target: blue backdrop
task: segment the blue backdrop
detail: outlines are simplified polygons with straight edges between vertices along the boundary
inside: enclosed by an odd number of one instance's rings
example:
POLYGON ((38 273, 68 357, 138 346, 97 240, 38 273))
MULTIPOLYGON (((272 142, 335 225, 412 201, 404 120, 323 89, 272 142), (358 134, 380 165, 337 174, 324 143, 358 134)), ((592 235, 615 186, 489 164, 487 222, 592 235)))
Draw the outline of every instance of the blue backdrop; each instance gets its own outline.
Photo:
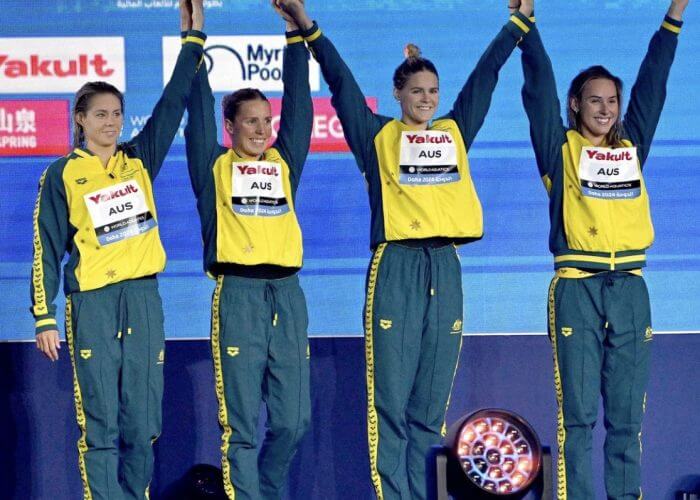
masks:
MULTIPOLYGON (((546 194, 538 178, 520 97, 522 76, 517 48, 501 75, 489 115, 470 152, 472 171, 485 211, 485 238, 461 249, 465 288, 465 332, 470 333, 541 333, 545 331, 545 295, 552 268, 546 242, 548 227, 546 194)), ((700 101, 695 96, 700 84, 698 9, 690 5, 670 79, 668 97, 646 170, 657 237, 649 256, 648 280, 652 297, 654 325, 656 332, 697 331, 700 324, 700 252, 700 222, 696 216, 700 169, 700 101)), ((507 18, 504 2, 358 0, 352 3, 328 0, 309 3, 309 10, 327 35, 335 42, 367 96, 377 96, 379 112, 395 116, 399 112, 391 94, 391 75, 407 42, 417 43, 440 70, 441 112, 446 111, 485 47, 507 18)), ((305 241, 305 266, 301 276, 310 307, 310 335, 360 335, 364 277, 368 256, 368 203, 363 181, 350 154, 310 154, 296 201, 305 241)), ((122 139, 128 139, 150 112, 163 87, 162 37, 178 35, 177 2, 131 0, 2 1, 3 37, 124 36, 126 85, 126 120, 122 139)), ((621 77, 630 88, 653 31, 658 28, 667 7, 666 0, 591 0, 574 2, 550 1, 538 7, 537 22, 554 65, 561 96, 572 77, 582 68, 602 62, 621 77)), ((212 283, 202 275, 199 224, 186 170, 183 137, 178 135, 155 186, 162 236, 170 260, 161 280, 168 338, 206 338, 212 283)), ((31 339, 33 331, 29 308, 28 280, 31 258, 31 217, 38 177, 51 158, 0 157, 0 218, 0 293, 3 297, 1 340, 31 339)), ((284 27, 265 1, 209 1, 205 31, 211 35, 280 35, 284 27)), ((0 94, 0 105, 4 99, 72 98, 72 94, 0 94)), ((328 96, 324 81, 314 96, 328 96)))
MULTIPOLYGON (((465 292, 465 341, 447 420, 486 405, 515 409, 532 423, 545 444, 555 444, 555 409, 550 350, 543 336, 512 337, 523 333, 544 334, 546 290, 553 268, 547 248, 547 196, 539 181, 520 98, 522 76, 517 49, 503 70, 486 122, 470 153, 472 172, 485 210, 485 239, 461 248, 465 292)), ((673 500, 675 491, 691 483, 700 486, 697 464, 700 419, 697 364, 700 335, 680 335, 700 332, 700 223, 697 214, 700 179, 700 100, 695 96, 700 84, 700 8, 691 1, 670 80, 668 98, 645 171, 657 236, 645 273, 651 293, 655 331, 669 333, 655 342, 648 413, 645 418, 643 463, 645 498, 673 500)), ((55 366, 36 353, 33 346, 7 341, 33 341, 33 322, 28 310, 32 239, 31 219, 39 176, 51 157, 3 157, 0 152, 0 321, 0 428, 12 430, 0 434, 0 480, 4 498, 75 498, 80 494, 70 368, 65 348, 55 366)), ((505 1, 429 0, 306 0, 312 15, 336 44, 367 95, 377 97, 379 112, 395 116, 399 111, 391 95, 391 75, 407 42, 417 43, 440 70, 442 112, 446 111, 485 47, 506 20, 505 1)), ((365 267, 369 259, 368 238, 369 215, 364 183, 350 154, 310 154, 296 202, 305 239, 305 266, 300 278, 308 296, 311 336, 360 336, 365 267)), ((125 141, 141 127, 163 88, 162 37, 178 35, 177 0, 0 0, 0 109, 6 100, 71 99, 74 89, 51 93, 3 93, 8 84, 6 55, 25 43, 7 38, 124 37, 126 102, 125 141)), ((301 446, 290 472, 290 498, 371 499, 366 446, 363 351, 362 339, 312 338, 312 427, 301 446)), ((554 66, 561 96, 577 71, 593 64, 604 64, 631 86, 649 39, 662 21, 668 0, 548 0, 537 5, 537 21, 554 66)), ((170 261, 160 280, 165 309, 167 335, 172 339, 206 338, 208 334, 209 302, 213 284, 202 275, 200 231, 186 170, 183 139, 180 133, 155 184, 161 232, 170 261)), ((153 486, 157 499, 195 462, 218 463, 220 446, 209 347, 201 342, 168 342, 163 436, 156 445, 157 458, 153 486)), ((207 0, 206 32, 211 35, 278 35, 284 28, 265 0, 207 0)), ((602 477, 601 426, 595 431, 594 471, 602 477)), ((50 40, 47 47, 61 53, 62 43, 50 40)), ((323 81, 314 97, 329 95, 323 81)), ((595 493, 603 498, 601 479, 595 493)))

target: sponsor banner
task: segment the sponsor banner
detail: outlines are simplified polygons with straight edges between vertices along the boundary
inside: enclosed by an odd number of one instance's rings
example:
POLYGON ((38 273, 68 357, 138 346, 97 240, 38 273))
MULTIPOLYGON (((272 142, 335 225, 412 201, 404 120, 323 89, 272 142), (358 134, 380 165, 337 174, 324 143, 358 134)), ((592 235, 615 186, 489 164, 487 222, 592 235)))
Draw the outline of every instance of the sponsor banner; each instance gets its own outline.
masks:
POLYGON ((41 156, 64 155, 70 150, 70 116, 68 100, 0 100, 0 156, 41 156))
POLYGON ((622 148, 584 147, 581 152, 579 171, 580 180, 583 194, 588 197, 607 199, 626 199, 639 197, 641 193, 641 180, 636 148, 622 148))
MULTIPOLYGON (((348 152, 349 148, 345 140, 342 126, 329 97, 313 97, 313 103, 314 113, 310 152, 348 152)), ((276 140, 280 122, 282 98, 270 98, 272 113, 272 120, 273 130, 270 145, 276 140)), ((222 123, 222 142, 227 147, 231 147, 231 139, 222 123)), ((377 98, 368 96, 366 102, 371 111, 377 112, 377 98)))
POLYGON ((401 136, 400 155, 400 173, 399 180, 400 184, 415 185, 431 185, 458 182, 460 178, 457 162, 457 153, 455 144, 451 134, 441 131, 425 130, 427 131, 403 131, 401 136))
MULTIPOLYGON (((231 92, 241 88, 253 87, 263 91, 277 91, 283 91, 282 75, 283 50, 286 45, 286 37, 277 35, 254 35, 252 36, 212 36, 207 38, 204 56, 209 72, 209 81, 213 92, 231 92)), ((166 85, 171 75, 181 47, 181 39, 177 37, 163 37, 163 85, 166 85)), ((312 92, 320 89, 320 66, 311 58, 309 64, 309 81, 312 92)))
MULTIPOLYGON (((143 129, 151 116, 150 114, 129 114, 124 116, 124 122, 122 133, 120 137, 120 141, 129 141, 138 135, 143 129)), ((176 139, 184 139, 184 131, 186 124, 186 117, 183 116, 175 136, 176 139)), ((144 107, 155 104, 155 100, 152 104, 148 104, 144 103, 144 107)), ((130 110, 131 104, 127 103, 127 110, 130 110)))
POLYGON ((100 80, 107 81, 123 91, 125 90, 125 74, 124 41, 122 37, 47 37, 43 38, 0 38, 0 93, 25 94, 39 94, 74 93, 87 81, 100 80))
POLYGON ((84 195, 84 200, 90 214, 97 237, 101 245, 103 246, 142 234, 154 228, 157 224, 147 205, 143 191, 135 180, 132 180, 118 184, 84 195))

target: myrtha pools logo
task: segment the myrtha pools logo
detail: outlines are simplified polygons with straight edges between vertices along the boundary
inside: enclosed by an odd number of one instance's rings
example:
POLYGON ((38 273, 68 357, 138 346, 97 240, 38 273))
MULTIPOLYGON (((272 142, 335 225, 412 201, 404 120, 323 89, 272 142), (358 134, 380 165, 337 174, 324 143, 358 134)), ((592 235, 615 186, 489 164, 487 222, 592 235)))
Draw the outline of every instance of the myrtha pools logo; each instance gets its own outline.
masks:
MULTIPOLYGON (((216 36, 208 37, 204 54, 204 59, 208 69, 210 85, 213 91, 228 92, 244 87, 254 87, 264 91, 283 91, 282 74, 283 52, 286 45, 286 37, 275 35, 260 35, 258 36, 216 36)), ((181 46, 181 40, 177 37, 163 37, 163 81, 165 86, 170 77, 181 46)), ((310 64, 310 84, 312 92, 320 89, 320 74, 318 64, 311 59, 310 64)))

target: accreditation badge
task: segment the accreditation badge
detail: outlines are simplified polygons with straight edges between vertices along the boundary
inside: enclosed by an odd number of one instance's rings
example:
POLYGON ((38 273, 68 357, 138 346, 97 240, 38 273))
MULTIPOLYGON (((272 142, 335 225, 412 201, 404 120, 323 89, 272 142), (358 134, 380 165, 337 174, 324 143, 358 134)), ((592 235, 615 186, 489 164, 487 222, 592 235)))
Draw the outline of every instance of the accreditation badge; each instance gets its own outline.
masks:
POLYGON ((635 147, 622 148, 584 147, 581 152, 579 167, 579 175, 582 194, 587 197, 616 200, 621 199, 630 199, 639 197, 641 193, 641 177, 637 155, 637 151, 635 147))
POLYGON ((140 235, 156 227, 157 223, 148 207, 143 190, 134 179, 84 195, 84 201, 87 207, 99 243, 103 246, 117 242, 140 235))
POLYGON ((457 151, 454 139, 449 132, 444 131, 427 130, 423 131, 403 131, 401 135, 399 184, 419 186, 424 185, 434 185, 458 182, 460 178, 457 159, 457 151))
POLYGON ((290 211, 289 205, 284 192, 282 165, 274 162, 258 161, 251 162, 233 162, 232 167, 232 205, 234 212, 240 215, 270 217, 282 215, 290 211))

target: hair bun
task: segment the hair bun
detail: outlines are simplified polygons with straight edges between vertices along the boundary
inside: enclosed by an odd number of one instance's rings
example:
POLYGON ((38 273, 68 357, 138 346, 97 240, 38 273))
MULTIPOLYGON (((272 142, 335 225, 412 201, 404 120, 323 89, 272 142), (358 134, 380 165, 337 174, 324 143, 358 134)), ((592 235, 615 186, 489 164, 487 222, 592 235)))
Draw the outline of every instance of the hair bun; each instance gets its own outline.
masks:
POLYGON ((405 46, 404 51, 404 55, 406 59, 416 59, 421 58, 421 50, 414 44, 410 43, 405 46))

